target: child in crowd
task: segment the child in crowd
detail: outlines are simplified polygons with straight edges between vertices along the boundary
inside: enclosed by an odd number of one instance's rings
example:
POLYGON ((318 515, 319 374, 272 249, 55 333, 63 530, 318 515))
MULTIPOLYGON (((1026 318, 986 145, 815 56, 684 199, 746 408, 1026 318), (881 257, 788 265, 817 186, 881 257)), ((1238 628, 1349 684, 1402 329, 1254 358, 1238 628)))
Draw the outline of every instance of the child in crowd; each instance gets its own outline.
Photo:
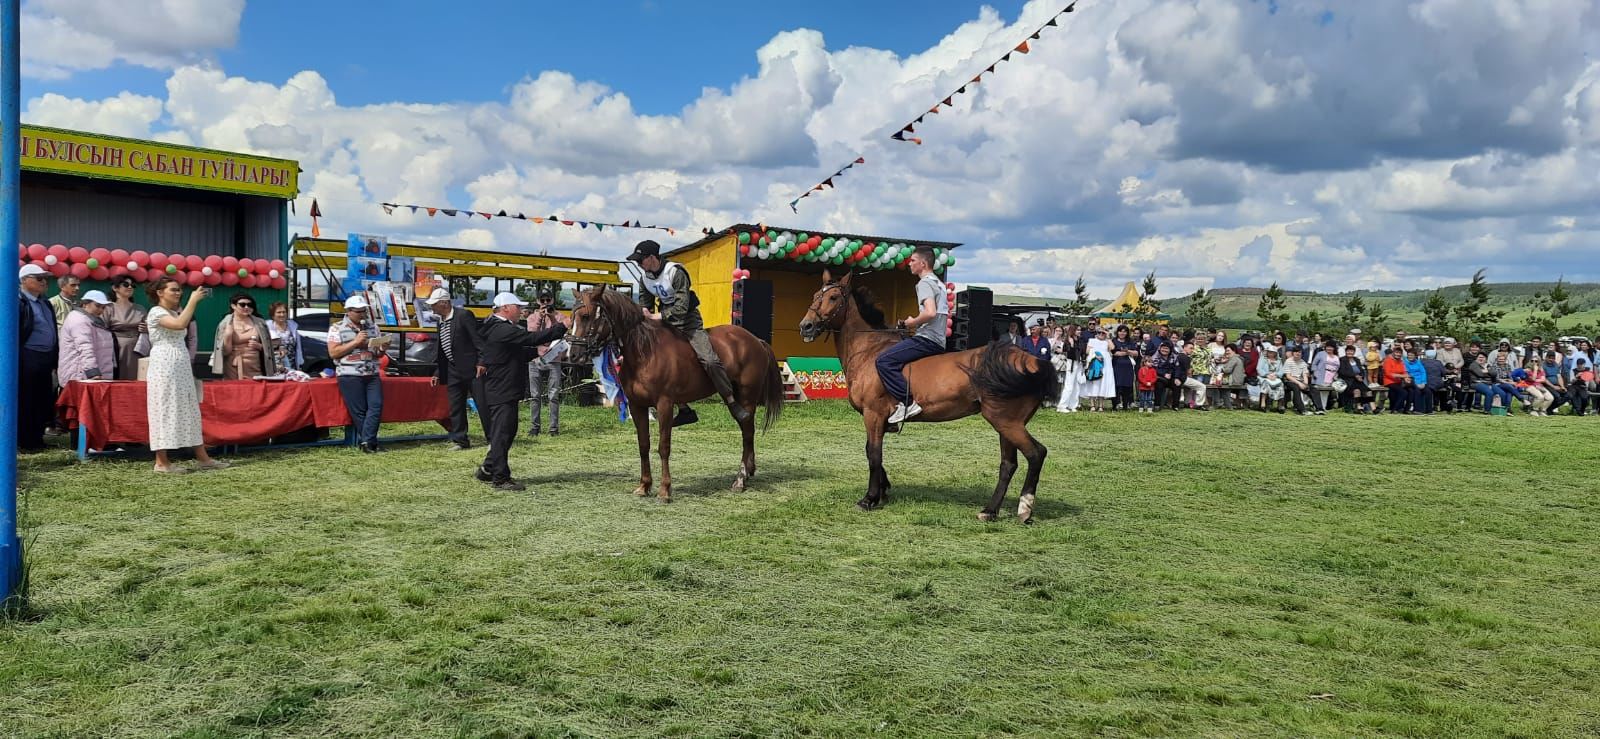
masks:
POLYGON ((1142 365, 1137 374, 1137 387, 1139 395, 1139 408, 1142 413, 1153 413, 1154 405, 1154 392, 1157 379, 1157 374, 1152 358, 1147 357, 1143 360, 1142 365))

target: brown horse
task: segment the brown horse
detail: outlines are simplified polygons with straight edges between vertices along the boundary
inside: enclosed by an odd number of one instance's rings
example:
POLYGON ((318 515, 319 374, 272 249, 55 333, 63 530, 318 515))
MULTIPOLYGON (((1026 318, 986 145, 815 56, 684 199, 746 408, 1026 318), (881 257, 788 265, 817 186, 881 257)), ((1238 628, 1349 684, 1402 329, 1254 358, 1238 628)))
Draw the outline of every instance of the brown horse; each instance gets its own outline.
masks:
MULTIPOLYGON (((945 422, 980 413, 999 434, 1001 456, 998 483, 989 503, 978 515, 979 520, 993 521, 1003 502, 1016 469, 1019 449, 1029 463, 1017 510, 1018 522, 1031 523, 1039 477, 1048 450, 1028 432, 1026 426, 1045 399, 1054 393, 1057 379, 1051 365, 1012 345, 995 343, 983 348, 937 355, 916 361, 904 368, 915 400, 924 410, 908 422, 945 422)), ((898 331, 883 330, 882 317, 865 288, 852 287, 850 273, 834 283, 825 272, 823 286, 816 294, 799 327, 802 338, 809 343, 825 332, 831 332, 848 382, 850 403, 863 416, 867 434, 866 452, 869 464, 868 492, 856 505, 865 511, 884 505, 890 484, 882 462, 883 440, 895 402, 884 390, 875 365, 878 355, 902 338, 898 331)))
MULTIPOLYGON (((568 338, 578 362, 587 361, 603 346, 615 346, 622 359, 617 379, 628 402, 638 440, 642 477, 634 495, 649 496, 653 486, 649 447, 650 425, 648 409, 654 408, 659 419, 661 483, 658 499, 663 503, 671 502, 670 458, 673 411, 675 405, 703 399, 716 392, 687 339, 659 321, 649 318, 627 295, 603 286, 582 292, 568 338)), ((763 430, 770 428, 780 416, 784 399, 781 372, 769 345, 741 327, 728 325, 709 329, 711 344, 724 365, 739 404, 751 414, 739 423, 743 440, 742 464, 731 488, 741 492, 755 473, 754 410, 764 406, 763 430)))

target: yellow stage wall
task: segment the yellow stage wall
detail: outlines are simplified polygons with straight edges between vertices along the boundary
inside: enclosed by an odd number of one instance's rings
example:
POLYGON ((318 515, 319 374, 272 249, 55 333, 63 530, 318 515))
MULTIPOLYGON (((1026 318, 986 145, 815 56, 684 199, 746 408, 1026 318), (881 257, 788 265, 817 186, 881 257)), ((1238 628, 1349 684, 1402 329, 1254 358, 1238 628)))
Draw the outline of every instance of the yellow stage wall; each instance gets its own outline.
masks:
MULTIPOLYGON (((814 266, 815 274, 761 268, 762 260, 748 259, 742 265, 751 271, 751 280, 772 282, 774 296, 772 346, 777 357, 782 360, 792 356, 831 356, 836 350, 831 343, 805 343, 800 339, 798 326, 809 306, 812 297, 821 284, 821 266, 814 266)), ((736 235, 730 234, 691 250, 671 255, 671 259, 684 265, 689 272, 695 290, 700 299, 702 317, 708 327, 732 323, 732 272, 738 263, 736 235)), ((895 320, 916 314, 915 278, 905 269, 860 273, 855 277, 870 288, 891 325, 895 320)))

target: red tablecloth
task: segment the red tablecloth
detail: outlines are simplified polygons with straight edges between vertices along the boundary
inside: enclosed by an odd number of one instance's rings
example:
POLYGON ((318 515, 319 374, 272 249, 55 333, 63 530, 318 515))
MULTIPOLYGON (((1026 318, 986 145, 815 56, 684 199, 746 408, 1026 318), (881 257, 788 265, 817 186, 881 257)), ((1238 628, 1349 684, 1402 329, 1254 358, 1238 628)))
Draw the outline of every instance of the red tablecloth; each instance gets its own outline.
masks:
MULTIPOLYGON (((209 446, 256 443, 308 427, 330 428, 347 425, 350 421, 335 379, 318 379, 306 382, 205 381, 201 406, 203 438, 209 446)), ((148 440, 146 385, 141 381, 72 382, 64 389, 57 403, 58 416, 87 430, 89 449, 102 449, 109 443, 145 444, 148 440)), ((447 421, 448 403, 445 387, 430 387, 428 377, 385 377, 382 382, 383 400, 382 422, 447 421)))

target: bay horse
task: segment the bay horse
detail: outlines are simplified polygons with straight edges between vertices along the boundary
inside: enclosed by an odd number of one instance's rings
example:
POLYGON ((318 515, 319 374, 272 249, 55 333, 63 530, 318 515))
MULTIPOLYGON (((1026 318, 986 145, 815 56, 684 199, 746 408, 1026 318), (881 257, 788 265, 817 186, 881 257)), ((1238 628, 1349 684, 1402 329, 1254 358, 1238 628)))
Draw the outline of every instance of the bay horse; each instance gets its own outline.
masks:
MULTIPOLYGON (((674 405, 701 400, 716 392, 687 339, 658 320, 649 318, 628 295, 603 285, 582 292, 573 315, 573 327, 567 338, 576 353, 575 361, 586 362, 604 346, 613 346, 622 358, 616 379, 629 405, 638 440, 642 479, 633 494, 643 497, 651 494, 653 486, 650 452, 649 409, 654 408, 658 419, 661 484, 657 499, 670 504, 672 484, 669 465, 674 405)), ((780 416, 784 399, 782 376, 771 347, 742 327, 727 325, 709 328, 710 340, 734 388, 736 401, 751 414, 739 423, 743 441, 742 463, 732 485, 732 491, 743 491, 756 472, 754 439, 756 407, 764 408, 763 430, 770 429, 780 416)))
MULTIPOLYGON (((905 371, 914 399, 924 411, 906 422, 945 422, 980 413, 1000 436, 999 481, 987 505, 977 514, 980 521, 993 521, 1007 494, 1020 451, 1029 463, 1017 510, 1019 523, 1032 522, 1037 485, 1048 450, 1026 428, 1043 402, 1054 393, 1057 382, 1053 367, 1016 346, 997 342, 982 348, 930 356, 907 365, 905 371)), ((809 343, 825 333, 831 333, 846 377, 851 405, 862 415, 866 427, 869 474, 867 493, 856 506, 868 511, 884 505, 891 485, 882 462, 883 441, 896 400, 885 392, 874 363, 881 353, 902 338, 900 332, 883 328, 882 314, 865 288, 852 285, 849 272, 836 282, 825 272, 823 282, 799 326, 802 339, 809 343)))

